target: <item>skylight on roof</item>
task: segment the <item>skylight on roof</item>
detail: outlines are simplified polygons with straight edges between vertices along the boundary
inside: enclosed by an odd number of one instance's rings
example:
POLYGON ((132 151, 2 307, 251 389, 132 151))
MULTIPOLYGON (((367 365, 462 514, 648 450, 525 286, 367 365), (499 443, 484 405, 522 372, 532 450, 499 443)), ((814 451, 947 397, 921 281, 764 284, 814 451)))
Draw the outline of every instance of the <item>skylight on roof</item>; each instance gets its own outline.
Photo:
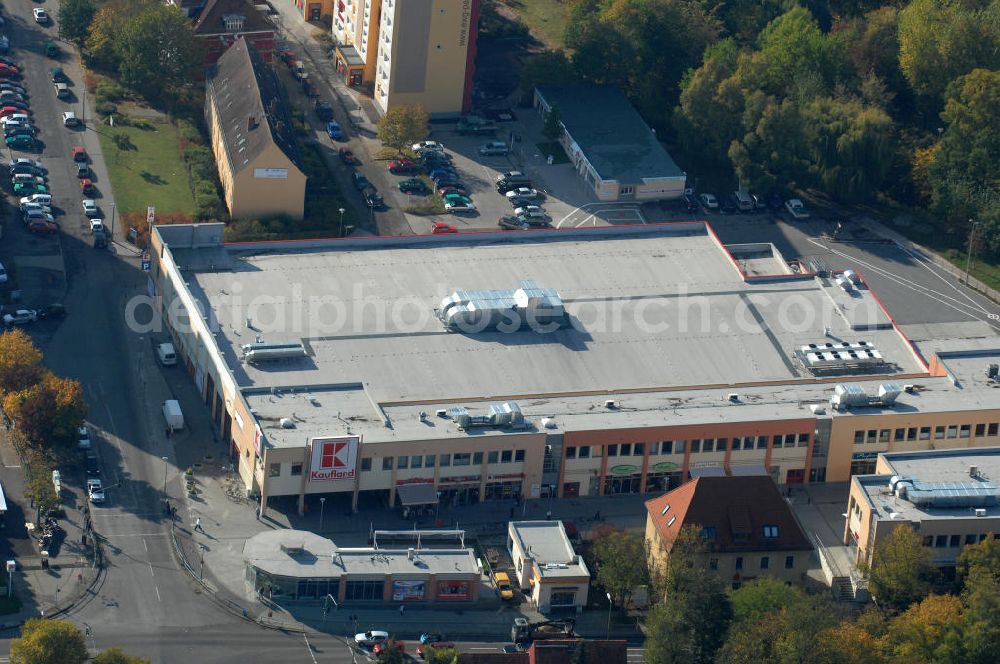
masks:
POLYGON ((677 520, 677 516, 675 515, 669 519, 666 525, 668 527, 672 526, 675 521, 677 520))
POLYGON ((665 515, 669 510, 671 506, 669 505, 671 504, 666 504, 668 505, 665 505, 661 512, 661 516, 665 515))

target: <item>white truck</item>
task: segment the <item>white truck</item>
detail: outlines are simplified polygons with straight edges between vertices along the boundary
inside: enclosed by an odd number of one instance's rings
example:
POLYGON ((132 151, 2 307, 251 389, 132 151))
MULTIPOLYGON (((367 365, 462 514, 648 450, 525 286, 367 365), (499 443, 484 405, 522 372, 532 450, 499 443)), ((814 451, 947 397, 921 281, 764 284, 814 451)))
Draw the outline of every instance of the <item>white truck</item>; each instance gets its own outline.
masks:
POLYGON ((179 401, 175 400, 164 400, 162 410, 167 426, 172 431, 184 429, 184 418, 179 401))

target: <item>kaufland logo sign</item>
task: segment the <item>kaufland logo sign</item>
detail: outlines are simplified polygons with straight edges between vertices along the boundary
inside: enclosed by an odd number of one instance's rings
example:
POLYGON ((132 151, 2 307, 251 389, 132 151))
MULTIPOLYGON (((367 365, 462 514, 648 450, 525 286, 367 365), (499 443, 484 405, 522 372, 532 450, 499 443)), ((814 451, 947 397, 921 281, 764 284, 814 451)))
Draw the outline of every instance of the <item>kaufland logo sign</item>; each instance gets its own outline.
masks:
POLYGON ((360 441, 359 437, 339 437, 335 438, 313 438, 311 443, 312 449, 311 463, 309 481, 331 481, 352 479, 356 476, 357 468, 357 454, 360 441))

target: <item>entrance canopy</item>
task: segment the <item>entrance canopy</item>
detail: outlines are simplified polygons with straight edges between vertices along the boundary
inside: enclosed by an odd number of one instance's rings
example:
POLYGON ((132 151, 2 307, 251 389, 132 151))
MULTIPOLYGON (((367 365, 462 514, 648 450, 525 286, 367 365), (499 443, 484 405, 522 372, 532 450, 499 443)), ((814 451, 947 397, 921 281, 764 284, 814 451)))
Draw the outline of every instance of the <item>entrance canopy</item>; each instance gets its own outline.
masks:
POLYGON ((422 505, 437 504, 438 500, 437 493, 432 483, 411 483, 398 485, 396 489, 400 501, 403 506, 417 506, 422 505))

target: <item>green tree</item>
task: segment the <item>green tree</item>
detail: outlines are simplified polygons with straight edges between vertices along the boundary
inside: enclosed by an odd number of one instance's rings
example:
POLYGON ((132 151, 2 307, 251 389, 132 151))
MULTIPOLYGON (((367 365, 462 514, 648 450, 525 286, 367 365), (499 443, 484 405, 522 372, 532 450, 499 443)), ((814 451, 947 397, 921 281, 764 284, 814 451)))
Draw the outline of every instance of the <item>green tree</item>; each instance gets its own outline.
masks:
POLYGON ((644 539, 641 533, 614 530, 609 532, 594 543, 594 556, 596 567, 596 580, 612 597, 615 603, 621 606, 626 605, 637 587, 649 584, 649 577, 644 539))
POLYGON ((127 654, 119 648, 114 647, 104 651, 93 659, 93 664, 151 664, 149 659, 127 654))
POLYGON ((929 595, 934 572, 929 551, 923 547, 920 537, 913 529, 905 525, 899 525, 875 547, 871 564, 862 566, 869 578, 869 590, 882 607, 901 611, 929 595))
POLYGON ((1000 660, 1000 542, 989 534, 986 539, 977 544, 964 546, 958 560, 958 570, 965 583, 962 598, 965 609, 965 640, 967 661, 971 664, 991 664, 1000 660))
POLYGON ((917 94, 927 99, 929 108, 939 108, 946 88, 952 80, 978 67, 997 69, 1000 63, 1000 3, 996 0, 912 0, 899 14, 900 66, 906 78, 917 94))
POLYGON ((984 236, 991 251, 1000 251, 1000 161, 996 157, 1000 152, 1000 70, 976 69, 955 81, 950 87, 942 117, 946 128, 928 171, 932 188, 932 209, 944 219, 963 223, 970 218, 982 223, 986 231, 984 236))
POLYGON ((809 596, 799 591, 782 597, 775 583, 749 590, 749 595, 741 600, 741 610, 747 611, 744 621, 735 624, 717 657, 717 661, 732 664, 774 663, 811 661, 817 637, 823 630, 834 628, 838 621, 838 615, 831 601, 823 597, 809 596), (765 610, 772 604, 781 606, 773 610, 765 610))
POLYGON ((964 660, 963 631, 964 622, 963 607, 960 598, 948 595, 931 595, 916 603, 890 621, 887 632, 882 638, 883 651, 895 661, 909 661, 930 664, 949 664, 964 660))
POLYGON ((457 649, 447 648, 432 648, 425 648, 424 661, 428 664, 457 664, 459 653, 457 649))
POLYGON ((61 620, 46 620, 38 618, 29 618, 21 628, 21 637, 12 641, 10 648, 10 664, 82 664, 88 660, 89 656, 83 636, 72 622, 61 620))
POLYGON ((119 57, 119 72, 123 83, 150 99, 161 99, 165 96, 172 96, 191 83, 202 71, 204 52, 203 42, 194 36, 190 21, 178 7, 165 5, 161 3, 152 3, 144 6, 139 13, 125 24, 115 49, 119 57))
POLYGON ((403 148, 425 139, 428 134, 429 116, 422 106, 401 105, 390 108, 380 119, 377 126, 377 134, 379 139, 383 144, 400 152, 403 148))
POLYGON ((520 70, 520 85, 526 96, 532 95, 535 87, 543 85, 565 86, 579 84, 582 80, 564 51, 557 50, 555 51, 546 51, 525 57, 520 70))
POLYGON ((743 585, 732 593, 731 598, 734 616, 734 622, 740 624, 757 622, 767 614, 786 608, 792 609, 805 603, 808 597, 803 590, 796 586, 790 586, 779 580, 771 577, 761 577, 743 585))
POLYGON ((550 141, 556 141, 562 136, 561 115, 558 105, 553 105, 545 115, 543 128, 542 132, 544 137, 550 141))
POLYGON ((816 637, 807 660, 812 664, 889 664, 890 660, 882 654, 876 639, 862 627, 850 622, 844 622, 839 625, 822 631, 816 637))
POLYGON ((697 529, 691 526, 685 526, 670 546, 667 561, 657 580, 657 592, 665 598, 651 610, 646 621, 645 664, 706 664, 713 661, 716 653, 722 645, 732 619, 732 606, 720 580, 707 566, 708 550, 697 529))
POLYGON ((806 98, 831 89, 841 64, 812 14, 804 7, 796 6, 767 25, 758 37, 760 50, 752 56, 762 65, 763 89, 780 97, 791 94, 806 98))
POLYGON ((0 334, 0 399, 10 392, 17 392, 37 383, 41 380, 43 369, 41 365, 42 354, 34 345, 31 339, 22 329, 12 329, 0 334))
POLYGON ((59 36, 63 39, 81 44, 86 37, 90 24, 94 17, 96 9, 92 0, 60 0, 58 15, 58 22, 59 36))
POLYGON ((117 71, 120 58, 119 50, 125 26, 152 0, 111 0, 102 4, 95 14, 91 22, 84 42, 86 56, 90 64, 109 71, 117 71))
POLYGON ((744 108, 744 91, 735 77, 738 55, 737 46, 733 40, 727 39, 707 48, 703 65, 687 74, 681 84, 680 104, 673 116, 674 129, 679 142, 686 153, 712 165, 729 167, 728 150, 732 142, 743 135, 742 117, 744 108))

